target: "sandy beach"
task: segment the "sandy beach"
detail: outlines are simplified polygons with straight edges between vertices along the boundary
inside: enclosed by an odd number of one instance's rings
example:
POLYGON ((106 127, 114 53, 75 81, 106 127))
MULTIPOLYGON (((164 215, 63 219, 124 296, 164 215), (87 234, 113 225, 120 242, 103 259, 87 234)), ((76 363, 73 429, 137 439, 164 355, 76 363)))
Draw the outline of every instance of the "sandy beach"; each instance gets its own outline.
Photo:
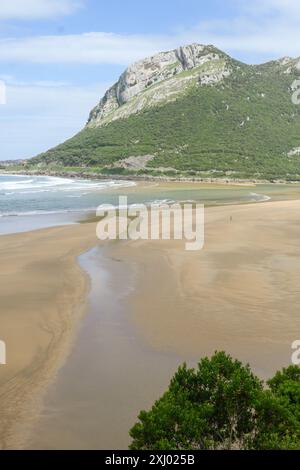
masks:
POLYGON ((211 354, 216 350, 225 350, 241 360, 249 363, 261 377, 268 378, 279 368, 290 364, 292 351, 291 344, 300 336, 300 320, 299 313, 300 291, 298 285, 300 270, 300 255, 299 240, 300 234, 299 217, 300 201, 262 203, 254 205, 214 207, 205 210, 205 245, 203 250, 196 252, 185 252, 182 242, 141 242, 118 246, 113 254, 120 259, 134 261, 138 269, 138 286, 128 301, 130 316, 139 333, 153 348, 190 357, 196 360, 205 354, 211 354))
MULTIPOLYGON (((251 365, 261 377, 268 377, 277 369, 290 363, 292 342, 300 337, 299 301, 300 249, 299 244, 300 232, 299 217, 300 201, 285 201, 206 208, 205 248, 198 252, 186 252, 181 242, 167 241, 120 242, 110 244, 108 257, 114 260, 132 265, 136 271, 136 285, 125 298, 126 321, 131 332, 150 350, 196 360, 217 350, 225 350, 251 365)), ((7 341, 8 365, 0 367, 0 439, 2 448, 20 448, 42 404, 42 398, 48 384, 52 382, 58 369, 66 359, 85 309, 85 301, 89 286, 88 278, 76 262, 78 256, 97 244, 94 223, 46 229, 24 234, 0 237, 1 269, 0 298, 0 339, 7 341)), ((160 386, 155 382, 153 393, 160 393, 160 386)), ((127 282, 120 276, 119 283, 127 282)), ((130 402, 132 396, 123 398, 130 402)))
POLYGON ((88 278, 76 263, 77 256, 95 243, 95 233, 92 226, 75 225, 0 237, 0 254, 1 258, 0 277, 0 338, 5 341, 7 349, 7 365, 0 368, 0 448, 19 448, 27 431, 39 408, 41 394, 70 349, 70 345, 79 320, 84 311, 86 294, 88 290, 88 278))

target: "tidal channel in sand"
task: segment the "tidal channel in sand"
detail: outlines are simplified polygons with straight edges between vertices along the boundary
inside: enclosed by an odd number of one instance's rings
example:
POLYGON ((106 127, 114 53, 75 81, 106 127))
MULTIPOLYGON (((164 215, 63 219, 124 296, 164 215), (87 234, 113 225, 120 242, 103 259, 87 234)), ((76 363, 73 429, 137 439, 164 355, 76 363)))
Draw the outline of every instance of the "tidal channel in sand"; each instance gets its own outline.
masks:
POLYGON ((54 383, 49 389, 44 401, 43 412, 26 447, 33 449, 127 449, 130 441, 128 432, 134 423, 140 410, 148 407, 157 399, 167 386, 170 378, 184 358, 171 354, 160 353, 145 345, 139 338, 133 325, 128 322, 125 299, 133 288, 135 281, 135 266, 110 258, 108 249, 98 246, 80 257, 80 266, 90 274, 91 288, 89 296, 88 312, 83 320, 73 349, 66 363, 60 370, 54 383))

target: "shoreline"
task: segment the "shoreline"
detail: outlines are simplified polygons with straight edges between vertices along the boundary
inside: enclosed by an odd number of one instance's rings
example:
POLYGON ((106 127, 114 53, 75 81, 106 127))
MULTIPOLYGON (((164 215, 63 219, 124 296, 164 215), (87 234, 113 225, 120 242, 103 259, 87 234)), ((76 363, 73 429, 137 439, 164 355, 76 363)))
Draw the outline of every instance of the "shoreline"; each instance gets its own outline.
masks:
POLYGON ((59 177, 63 178, 76 179, 105 180, 123 180, 145 182, 177 183, 202 183, 209 184, 232 185, 246 185, 269 184, 299 184, 300 180, 291 181, 279 178, 270 180, 266 179, 246 178, 230 178, 226 177, 218 178, 207 178, 192 176, 169 177, 165 176, 135 175, 121 175, 113 174, 105 175, 98 173, 87 172, 83 171, 79 173, 70 171, 49 171, 35 170, 31 171, 27 170, 17 171, 8 171, 1 169, 0 171, 0 175, 7 175, 42 176, 59 177))

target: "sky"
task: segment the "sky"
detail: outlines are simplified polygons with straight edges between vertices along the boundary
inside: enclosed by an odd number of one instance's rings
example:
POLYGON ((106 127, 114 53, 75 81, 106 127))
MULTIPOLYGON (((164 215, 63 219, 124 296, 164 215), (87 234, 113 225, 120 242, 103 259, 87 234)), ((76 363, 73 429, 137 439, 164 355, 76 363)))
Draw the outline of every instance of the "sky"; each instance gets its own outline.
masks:
POLYGON ((98 102, 108 87, 114 83, 129 64, 157 52, 196 42, 202 44, 213 44, 238 59, 248 63, 259 63, 285 56, 300 57, 300 0, 150 0, 146 2, 139 0, 21 0, 0 0, 0 82, 0 146, 0 160, 28 158, 62 142, 76 133, 85 125, 89 112, 98 102), (4 82, 6 91, 6 104, 1 104, 1 92, 4 82))

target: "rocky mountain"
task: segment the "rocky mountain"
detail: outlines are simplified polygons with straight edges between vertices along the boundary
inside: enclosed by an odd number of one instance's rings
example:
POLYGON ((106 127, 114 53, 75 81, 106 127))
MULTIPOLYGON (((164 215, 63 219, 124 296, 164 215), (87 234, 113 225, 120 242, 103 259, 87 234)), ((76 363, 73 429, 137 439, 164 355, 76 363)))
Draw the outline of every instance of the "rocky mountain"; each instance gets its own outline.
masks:
POLYGON ((231 61, 229 57, 212 46, 193 44, 167 52, 163 52, 131 65, 121 76, 116 84, 108 90, 97 106, 92 110, 88 122, 88 126, 93 127, 101 126, 118 119, 127 117, 133 114, 162 103, 171 102, 188 91, 194 84, 213 84, 218 83, 224 78, 231 74, 231 61))
POLYGON ((57 169, 65 167, 80 171, 84 168, 101 174, 123 174, 184 176, 270 179, 279 178, 300 180, 300 105, 292 98, 300 87, 297 81, 300 77, 300 59, 286 58, 260 65, 247 65, 235 60, 213 46, 193 44, 170 51, 160 53, 129 66, 116 83, 107 92, 90 114, 86 127, 77 135, 63 144, 31 160, 29 165, 57 169))

